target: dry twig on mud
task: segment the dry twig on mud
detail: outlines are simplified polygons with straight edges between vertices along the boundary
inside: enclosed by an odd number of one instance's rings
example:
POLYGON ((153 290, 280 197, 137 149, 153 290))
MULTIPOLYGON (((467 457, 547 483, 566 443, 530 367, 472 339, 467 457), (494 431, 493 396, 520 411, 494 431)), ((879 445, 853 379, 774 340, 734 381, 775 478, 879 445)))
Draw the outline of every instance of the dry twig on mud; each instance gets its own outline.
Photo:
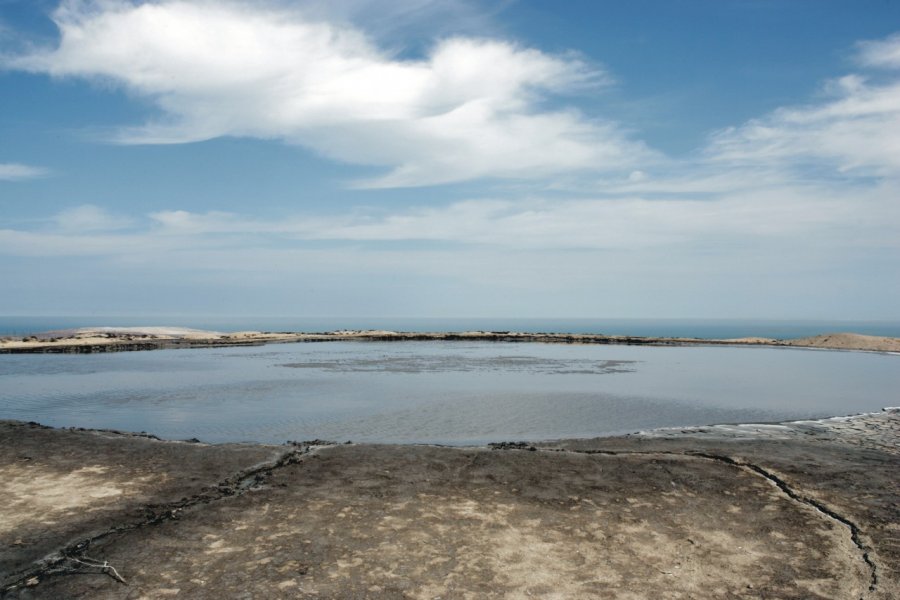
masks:
POLYGON ((100 569, 114 579, 123 584, 127 584, 126 580, 119 574, 115 567, 105 560, 101 562, 86 556, 83 554, 81 558, 72 556, 67 556, 68 560, 78 563, 87 567, 100 569))

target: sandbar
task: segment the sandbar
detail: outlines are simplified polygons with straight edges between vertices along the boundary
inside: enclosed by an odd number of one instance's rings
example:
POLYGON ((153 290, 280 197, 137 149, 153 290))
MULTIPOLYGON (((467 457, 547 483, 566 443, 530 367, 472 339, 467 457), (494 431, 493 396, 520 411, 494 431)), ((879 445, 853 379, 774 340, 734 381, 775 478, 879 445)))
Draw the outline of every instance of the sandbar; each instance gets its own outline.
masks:
POLYGON ((100 327, 48 332, 16 338, 10 337, 0 338, 0 354, 35 353, 85 353, 209 347, 254 346, 276 343, 352 342, 478 341, 491 342, 668 346, 707 345, 722 346, 755 346, 809 348, 900 353, 900 338, 846 333, 833 333, 804 338, 786 340, 756 337, 725 339, 711 339, 680 337, 649 337, 599 334, 533 333, 502 331, 434 332, 401 332, 377 330, 344 330, 325 332, 267 332, 251 331, 227 333, 170 327, 132 327, 124 328, 100 327))

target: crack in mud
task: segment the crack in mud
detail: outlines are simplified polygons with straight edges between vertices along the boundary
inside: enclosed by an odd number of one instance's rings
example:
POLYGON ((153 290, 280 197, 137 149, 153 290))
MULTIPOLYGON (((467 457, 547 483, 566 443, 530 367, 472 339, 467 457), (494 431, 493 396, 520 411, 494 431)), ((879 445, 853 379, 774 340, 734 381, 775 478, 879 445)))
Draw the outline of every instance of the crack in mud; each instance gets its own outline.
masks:
MULTIPOLYGON (((752 463, 737 460, 726 455, 699 452, 643 451, 619 451, 595 449, 591 450, 571 450, 559 448, 542 448, 543 451, 619 456, 626 455, 647 456, 660 455, 701 458, 718 462, 749 471, 767 480, 794 501, 812 508, 826 517, 844 526, 849 530, 852 543, 859 551, 870 572, 868 591, 872 592, 876 590, 878 582, 878 567, 870 555, 871 549, 862 541, 860 528, 854 522, 833 510, 821 502, 795 491, 786 481, 764 468, 752 463)), ((521 447, 525 444, 509 443, 504 446, 497 444, 490 445, 496 450, 530 450, 534 447, 521 447)))
MULTIPOLYGON (((162 504, 148 504, 143 507, 144 516, 142 520, 113 526, 99 533, 63 548, 37 561, 28 569, 10 575, 19 577, 0 589, 0 598, 4 598, 23 588, 33 588, 49 576, 85 573, 83 559, 97 562, 86 555, 92 543, 120 534, 178 519, 183 511, 231 497, 237 497, 262 485, 273 472, 288 465, 299 462, 301 458, 312 453, 321 447, 335 444, 331 442, 316 440, 312 442, 287 442, 293 448, 281 454, 274 462, 267 462, 244 470, 189 497, 173 502, 162 504)), ((100 572, 111 576, 115 569, 108 565, 89 565, 106 569, 100 572)))
POLYGON ((755 464, 736 460, 728 456, 695 452, 684 455, 697 456, 718 461, 751 471, 767 479, 791 499, 811 507, 824 515, 845 526, 850 532, 851 540, 860 552, 863 560, 867 565, 870 572, 869 591, 875 591, 878 583, 878 573, 877 566, 870 556, 870 548, 862 542, 860 528, 852 521, 811 497, 802 495, 789 486, 787 482, 768 470, 755 464))

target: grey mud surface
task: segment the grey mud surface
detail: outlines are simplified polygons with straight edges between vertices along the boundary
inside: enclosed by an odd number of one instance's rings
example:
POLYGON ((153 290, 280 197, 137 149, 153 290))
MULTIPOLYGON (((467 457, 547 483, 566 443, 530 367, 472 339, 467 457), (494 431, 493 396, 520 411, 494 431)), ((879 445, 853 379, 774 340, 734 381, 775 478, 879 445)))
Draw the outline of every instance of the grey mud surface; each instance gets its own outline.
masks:
POLYGON ((0 596, 12 598, 780 598, 890 599, 900 597, 900 410, 846 419, 772 426, 726 426, 656 431, 627 437, 466 448, 299 443, 280 447, 188 444, 113 433, 48 429, 23 423, 0 422, 0 477, 4 491, 0 522, 0 596))

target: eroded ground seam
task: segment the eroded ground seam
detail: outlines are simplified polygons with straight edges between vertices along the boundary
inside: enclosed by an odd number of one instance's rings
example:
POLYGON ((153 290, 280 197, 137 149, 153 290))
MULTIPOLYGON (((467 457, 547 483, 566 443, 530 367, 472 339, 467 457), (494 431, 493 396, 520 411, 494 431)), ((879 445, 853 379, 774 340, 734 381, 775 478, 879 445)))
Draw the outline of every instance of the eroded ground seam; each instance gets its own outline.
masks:
POLYGON ((274 471, 299 461, 305 456, 334 443, 317 440, 310 442, 291 442, 292 448, 282 454, 273 462, 268 462, 249 468, 227 478, 214 486, 205 488, 198 493, 174 502, 144 506, 144 519, 111 527, 99 533, 63 548, 39 560, 20 572, 9 574, 9 578, 17 578, 0 589, 0 598, 5 598, 16 591, 27 587, 32 588, 49 576, 92 572, 109 575, 121 583, 126 583, 112 564, 86 556, 91 544, 116 535, 178 519, 183 511, 228 498, 237 497, 262 485, 274 471))
POLYGON ((723 463, 750 472, 766 480, 795 502, 811 508, 822 515, 846 528, 849 532, 852 543, 858 550, 869 571, 868 592, 876 591, 878 581, 878 568, 870 553, 871 549, 862 541, 860 528, 853 521, 830 508, 821 502, 794 490, 787 482, 770 471, 756 464, 738 460, 726 455, 699 452, 641 451, 585 450, 573 450, 561 448, 540 448, 524 443, 491 444, 495 450, 518 450, 560 452, 569 452, 579 454, 593 454, 613 456, 633 455, 638 456, 671 456, 699 458, 723 463))
POLYGON ((688 454, 726 463, 749 471, 759 475, 768 480, 790 498, 813 508, 822 514, 843 525, 849 530, 851 540, 860 552, 863 560, 868 566, 870 573, 869 591, 875 591, 878 581, 878 571, 877 566, 870 556, 871 549, 863 543, 860 536, 861 530, 854 522, 833 510, 814 498, 802 495, 789 486, 788 483, 767 469, 755 464, 737 460, 725 455, 697 453, 688 454))

